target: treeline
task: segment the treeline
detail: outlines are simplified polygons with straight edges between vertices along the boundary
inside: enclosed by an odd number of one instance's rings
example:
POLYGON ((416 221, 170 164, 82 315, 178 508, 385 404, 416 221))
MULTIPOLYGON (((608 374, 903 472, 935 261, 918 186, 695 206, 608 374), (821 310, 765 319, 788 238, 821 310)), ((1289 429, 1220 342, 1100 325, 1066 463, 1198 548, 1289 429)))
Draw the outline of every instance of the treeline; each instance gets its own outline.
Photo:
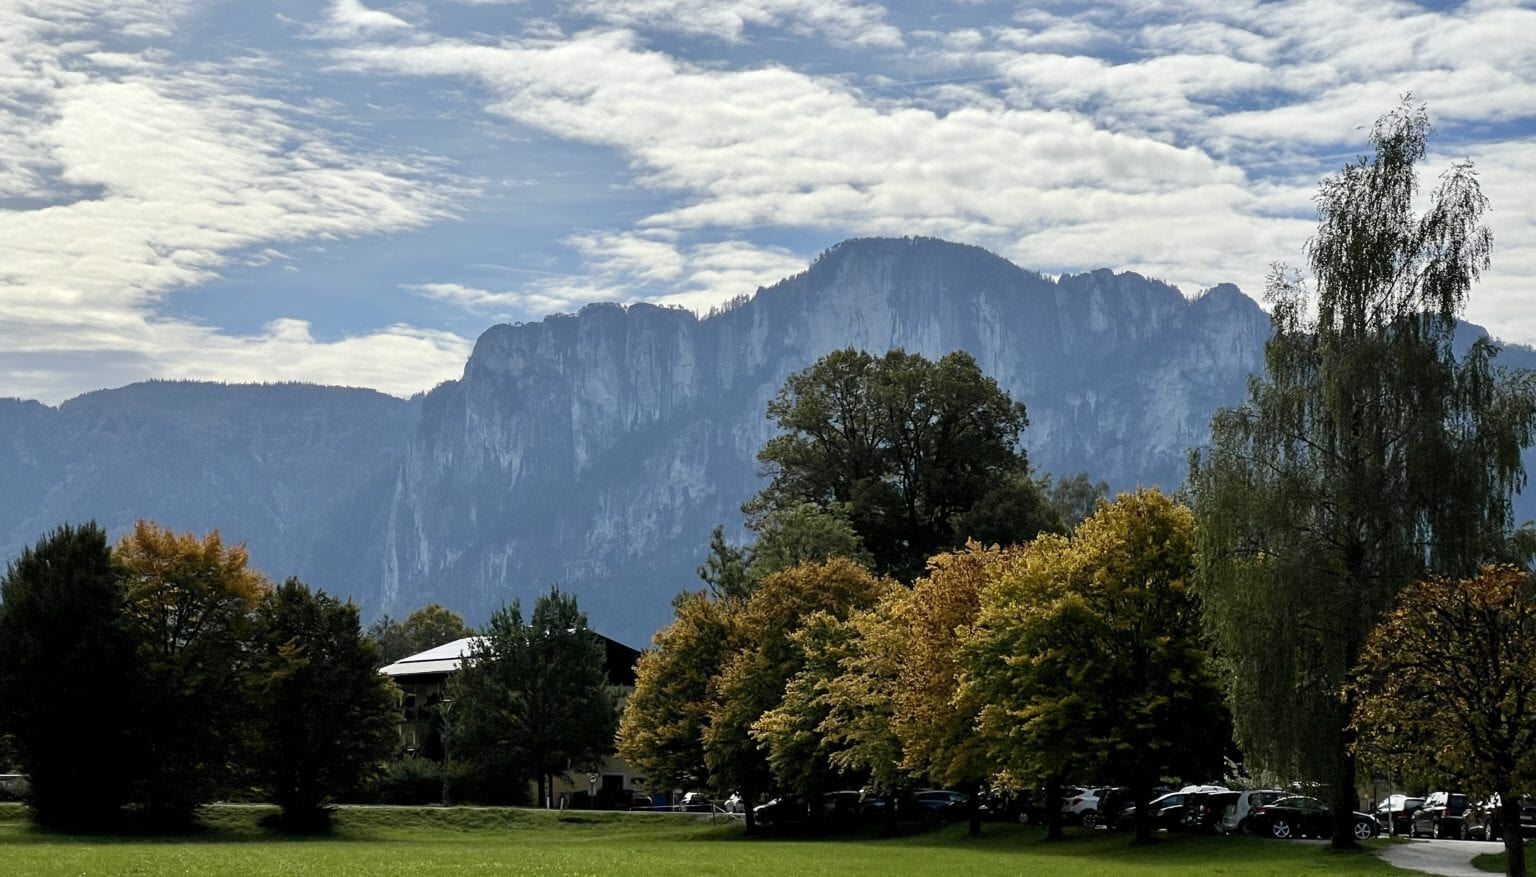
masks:
POLYGON ((198 806, 220 797, 255 797, 281 805, 280 827, 300 832, 326 827, 329 802, 360 784, 396 746, 394 686, 377 673, 377 648, 361 634, 357 609, 293 578, 275 586, 248 566, 244 548, 225 546, 217 531, 201 538, 141 521, 114 547, 96 524, 59 527, 11 563, 0 586, 0 731, 8 736, 30 785, 28 804, 37 823, 55 828, 100 829, 128 824, 162 831, 188 825, 198 806))

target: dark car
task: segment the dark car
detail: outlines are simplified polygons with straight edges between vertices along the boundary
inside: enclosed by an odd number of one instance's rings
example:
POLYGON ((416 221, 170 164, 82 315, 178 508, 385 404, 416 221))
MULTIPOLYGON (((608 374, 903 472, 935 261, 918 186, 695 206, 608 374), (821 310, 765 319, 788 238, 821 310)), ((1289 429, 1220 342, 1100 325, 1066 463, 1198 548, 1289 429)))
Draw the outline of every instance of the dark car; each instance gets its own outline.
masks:
POLYGON ((780 825, 803 822, 809 819, 809 807, 803 798, 786 796, 773 799, 766 803, 753 808, 754 821, 763 825, 780 825))
POLYGON ((1463 818, 1470 802, 1466 794, 1438 791, 1430 794, 1423 805, 1414 813, 1410 823, 1410 837, 1431 836, 1437 838, 1459 838, 1463 836, 1463 818))
POLYGON ((1393 794, 1382 800, 1375 811, 1378 823, 1392 836, 1410 834, 1413 815, 1424 803, 1425 799, 1421 797, 1411 797, 1400 794, 1393 794))
POLYGON ((923 790, 912 794, 912 801, 918 811, 928 819, 934 821, 960 820, 966 818, 968 797, 963 793, 946 790, 923 790))
MULTIPOLYGON (((1333 831, 1333 814, 1331 808, 1320 800, 1306 796, 1292 796, 1283 798, 1254 810, 1248 817, 1250 828, 1253 833, 1284 839, 1303 837, 1330 837, 1333 831)), ((1374 817, 1366 813, 1354 811, 1353 836, 1360 841, 1376 836, 1380 828, 1374 817)))
MULTIPOLYGON (((1493 841, 1501 839, 1504 833, 1501 818, 1499 797, 1495 795, 1485 801, 1470 805, 1463 815, 1461 836, 1469 839, 1493 841)), ((1521 799, 1520 830, 1521 837, 1536 838, 1536 798, 1528 797, 1521 799)))
MULTIPOLYGON (((1163 795, 1150 801, 1147 806, 1150 828, 1154 831, 1164 829, 1172 831, 1180 829, 1183 825, 1186 805, 1189 795, 1180 791, 1163 795)), ((1135 804, 1133 802, 1122 806, 1117 821, 1117 827, 1123 830, 1129 830, 1135 828, 1135 804)))
POLYGON ((1181 820, 1182 828, 1189 831, 1214 833, 1220 830, 1220 822, 1225 811, 1237 803, 1240 793, 1236 791, 1190 793, 1186 798, 1181 820))

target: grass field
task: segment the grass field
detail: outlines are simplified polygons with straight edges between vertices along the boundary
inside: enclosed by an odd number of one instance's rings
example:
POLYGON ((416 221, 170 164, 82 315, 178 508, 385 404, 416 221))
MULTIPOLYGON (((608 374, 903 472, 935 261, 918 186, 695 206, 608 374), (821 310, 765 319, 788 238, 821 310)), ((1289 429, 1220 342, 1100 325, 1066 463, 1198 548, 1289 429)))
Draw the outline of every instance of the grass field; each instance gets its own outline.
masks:
POLYGON ((1321 845, 1236 837, 1171 837, 1150 848, 1133 847, 1124 835, 1078 831, 1062 843, 1046 844, 1040 828, 989 823, 981 839, 968 839, 959 825, 901 838, 745 839, 737 825, 714 825, 673 814, 561 814, 513 809, 343 808, 334 835, 319 840, 276 837, 256 826, 266 808, 215 807, 206 812, 204 832, 176 838, 77 837, 32 830, 19 806, 0 804, 0 875, 98 874, 512 874, 656 877, 835 875, 841 877, 918 874, 951 875, 1064 875, 1070 877, 1125 875, 1231 875, 1235 877, 1400 874, 1367 852, 1337 853, 1321 845))

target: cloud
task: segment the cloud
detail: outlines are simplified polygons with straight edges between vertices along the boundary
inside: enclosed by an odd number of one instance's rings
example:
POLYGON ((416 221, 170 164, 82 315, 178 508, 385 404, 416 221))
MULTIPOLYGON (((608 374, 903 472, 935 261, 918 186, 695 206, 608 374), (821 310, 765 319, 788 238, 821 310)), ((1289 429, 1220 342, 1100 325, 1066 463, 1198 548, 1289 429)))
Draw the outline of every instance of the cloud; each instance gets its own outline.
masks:
POLYGON ((311 28, 309 35, 315 38, 342 40, 378 36, 410 30, 412 26, 406 21, 390 13, 366 7, 358 0, 332 0, 327 10, 327 24, 311 28))
POLYGON ((414 165, 398 157, 349 152, 305 122, 304 113, 260 93, 253 78, 262 64, 176 65, 152 48, 106 54, 90 38, 104 21, 151 39, 171 27, 165 10, 190 10, 190 4, 87 3, 73 0, 34 14, 31 3, 0 6, 0 114, 4 115, 0 195, 21 206, 0 209, 0 337, 5 339, 6 365, 28 358, 23 368, 0 368, 0 395, 29 395, 52 401, 101 386, 104 362, 116 381, 144 377, 206 377, 224 380, 288 379, 366 381, 407 393, 455 373, 448 365, 468 344, 454 336, 398 327, 357 331, 336 341, 316 341, 305 324, 277 319, 261 333, 236 336, 159 314, 166 293, 204 284, 229 263, 271 259, 271 244, 400 231, 446 218, 453 185, 427 165, 414 165), (361 370, 348 379, 342 362, 354 358, 361 370))
POLYGON ((621 27, 658 29, 737 42, 746 39, 748 28, 776 28, 802 35, 820 35, 839 45, 872 48, 899 48, 903 43, 901 32, 885 21, 886 11, 880 5, 839 0, 575 0, 570 11, 621 27))

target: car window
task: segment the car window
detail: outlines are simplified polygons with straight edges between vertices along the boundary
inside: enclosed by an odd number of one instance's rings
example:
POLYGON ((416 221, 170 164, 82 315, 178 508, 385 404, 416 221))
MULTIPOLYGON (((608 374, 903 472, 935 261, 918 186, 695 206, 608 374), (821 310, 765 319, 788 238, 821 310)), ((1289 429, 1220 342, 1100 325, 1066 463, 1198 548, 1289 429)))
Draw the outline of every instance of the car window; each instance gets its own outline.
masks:
POLYGON ((1261 806, 1273 803, 1279 800, 1283 797, 1283 793, 1272 791, 1254 793, 1251 803, 1261 806))

